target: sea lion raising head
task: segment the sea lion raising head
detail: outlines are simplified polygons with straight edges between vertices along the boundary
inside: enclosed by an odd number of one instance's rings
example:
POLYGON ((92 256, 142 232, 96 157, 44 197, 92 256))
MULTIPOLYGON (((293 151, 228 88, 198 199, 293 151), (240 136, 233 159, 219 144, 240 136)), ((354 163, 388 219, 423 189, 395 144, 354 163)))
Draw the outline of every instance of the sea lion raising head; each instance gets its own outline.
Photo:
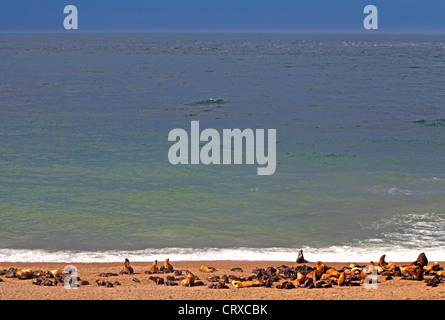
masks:
POLYGON ((312 271, 307 274, 306 278, 311 278, 315 281, 320 279, 322 275, 325 271, 325 264, 320 261, 319 260, 316 264, 316 269, 312 271))
POLYGON ((385 258, 386 256, 385 254, 381 256, 378 263, 379 265, 379 266, 383 267, 387 265, 389 263, 385 262, 385 258))
POLYGON ((155 260, 152 265, 150 269, 151 274, 152 273, 156 273, 158 272, 157 261, 158 260, 155 260))
POLYGON ((194 274, 187 270, 186 273, 186 279, 182 280, 181 283, 182 286, 188 286, 190 287, 195 285, 195 278, 194 274))
POLYGON ((134 272, 133 268, 130 265, 130 261, 126 258, 122 269, 121 272, 122 273, 129 274, 133 274, 134 272))
POLYGON ((420 266, 422 268, 427 265, 428 265, 428 259, 426 257, 425 253, 421 252, 423 253, 420 253, 416 261, 411 264, 414 264, 420 266))
POLYGON ((164 270, 167 270, 172 272, 174 271, 173 266, 169 263, 169 259, 167 258, 164 262, 164 270))
POLYGON ((298 256, 296 262, 297 263, 307 263, 308 261, 304 259, 303 252, 303 250, 301 249, 298 254, 298 256))

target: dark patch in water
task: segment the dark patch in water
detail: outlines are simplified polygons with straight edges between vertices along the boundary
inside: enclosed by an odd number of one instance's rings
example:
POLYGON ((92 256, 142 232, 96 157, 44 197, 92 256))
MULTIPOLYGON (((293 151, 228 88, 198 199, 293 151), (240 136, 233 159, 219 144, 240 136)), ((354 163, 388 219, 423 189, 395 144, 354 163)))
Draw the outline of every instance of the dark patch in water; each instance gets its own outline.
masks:
POLYGON ((222 99, 208 99, 206 100, 198 101, 185 105, 219 105, 228 103, 228 102, 222 99))
POLYGON ((423 120, 417 120, 412 122, 418 124, 419 124, 427 126, 445 126, 445 119, 437 119, 429 120, 421 119, 423 120))

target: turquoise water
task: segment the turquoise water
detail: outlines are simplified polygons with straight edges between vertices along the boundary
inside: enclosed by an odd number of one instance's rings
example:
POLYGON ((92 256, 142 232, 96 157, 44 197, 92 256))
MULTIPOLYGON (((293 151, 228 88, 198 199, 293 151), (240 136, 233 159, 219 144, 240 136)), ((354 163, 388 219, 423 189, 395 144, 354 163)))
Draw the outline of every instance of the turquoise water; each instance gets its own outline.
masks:
POLYGON ((120 259, 123 252, 134 255, 137 260, 150 259, 166 251, 185 259, 200 257, 220 260, 229 249, 247 259, 291 257, 302 247, 315 259, 340 259, 346 255, 380 254, 384 250, 390 260, 416 258, 419 250, 437 260, 444 259, 445 229, 445 141, 445 38, 441 36, 415 36, 207 34, 117 34, 35 35, 0 35, 0 260, 54 258, 61 252, 81 260, 120 259), (201 128, 260 128, 277 130, 277 170, 273 176, 257 176, 256 165, 171 165, 166 156, 172 143, 167 140, 168 132, 176 127, 190 131, 191 120, 199 120, 201 128))

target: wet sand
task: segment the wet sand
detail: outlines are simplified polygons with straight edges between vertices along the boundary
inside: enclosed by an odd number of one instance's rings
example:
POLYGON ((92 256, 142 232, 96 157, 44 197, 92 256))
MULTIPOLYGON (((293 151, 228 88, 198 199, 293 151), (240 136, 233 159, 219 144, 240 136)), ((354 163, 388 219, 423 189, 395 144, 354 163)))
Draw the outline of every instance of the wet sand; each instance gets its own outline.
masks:
MULTIPOLYGON (((282 265, 293 267, 297 266, 296 262, 279 261, 170 261, 175 270, 183 270, 183 278, 185 270, 189 270, 204 282, 204 286, 187 287, 158 285, 149 278, 150 274, 144 272, 150 268, 151 263, 145 262, 130 262, 135 271, 133 275, 119 273, 122 268, 123 263, 20 263, 0 262, 0 270, 12 268, 28 268, 34 270, 44 270, 63 269, 68 265, 76 266, 80 281, 88 281, 89 285, 81 286, 76 289, 66 289, 63 285, 55 286, 41 286, 33 285, 31 279, 23 280, 15 278, 8 278, 0 274, 0 300, 153 300, 326 300, 445 300, 445 282, 441 282, 437 287, 427 286, 424 281, 404 280, 399 277, 395 277, 391 280, 385 280, 384 276, 378 275, 377 289, 367 289, 363 285, 351 287, 347 286, 342 287, 335 285, 330 288, 309 288, 280 289, 276 288, 277 282, 270 288, 265 287, 235 288, 229 282, 228 289, 211 289, 207 286, 210 282, 205 278, 214 275, 234 275, 242 277, 253 276, 252 269, 257 268, 278 267, 282 265), (95 281, 99 279, 112 282, 117 281, 121 284, 113 287, 99 286, 95 281), (201 265, 215 267, 216 271, 209 273, 198 271, 201 265), (100 273, 117 273, 120 275, 107 277, 99 276, 100 273), (229 270, 236 267, 242 268, 243 272, 229 270), (135 277, 139 282, 133 281, 135 277)), ((349 266, 350 262, 341 263, 337 262, 332 263, 326 262, 328 266, 340 269, 344 266, 349 266)), ((168 274, 161 274, 150 275, 166 278, 168 274)), ((315 263, 304 263, 309 266, 315 266, 315 263)), ((398 266, 407 262, 396 262, 398 266)), ((445 266, 445 262, 440 262, 440 266, 445 266)), ((158 266, 162 265, 164 261, 159 261, 158 266)), ((363 265, 367 263, 358 263, 363 265)))

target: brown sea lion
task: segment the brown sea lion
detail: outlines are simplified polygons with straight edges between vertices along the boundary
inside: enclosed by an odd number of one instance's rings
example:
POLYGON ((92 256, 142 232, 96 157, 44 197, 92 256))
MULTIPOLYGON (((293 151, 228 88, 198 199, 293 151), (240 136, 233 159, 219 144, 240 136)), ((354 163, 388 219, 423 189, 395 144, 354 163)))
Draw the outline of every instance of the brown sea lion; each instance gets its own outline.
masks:
POLYGON ((345 272, 342 272, 339 277, 337 281, 337 283, 339 286, 343 286, 345 283, 345 272))
POLYGON ((214 272, 216 269, 213 267, 202 266, 198 269, 202 272, 214 272))
POLYGON ((29 269, 18 269, 17 271, 16 269, 15 275, 18 279, 22 280, 27 279, 32 279, 33 277, 33 272, 29 269))
POLYGON ((332 268, 331 268, 327 270, 326 271, 321 277, 322 280, 327 279, 334 278, 332 277, 337 278, 339 277, 341 273, 338 271, 332 268))
POLYGON ((181 281, 181 285, 184 286, 188 286, 190 287, 195 285, 195 278, 194 274, 187 270, 186 273, 186 278, 181 281))
POLYGON ((156 273, 158 272, 157 261, 158 260, 155 260, 152 265, 150 269, 151 274, 152 273, 156 273))
POLYGON ((386 262, 385 263, 385 259, 386 255, 385 254, 381 256, 378 263, 379 266, 383 267, 389 264, 386 262))
POLYGON ((240 281, 232 280, 232 285, 237 288, 254 287, 261 286, 261 282, 259 280, 255 279, 256 280, 248 281, 240 281))
POLYGON ((298 272, 297 274, 297 278, 292 282, 294 285, 294 286, 298 286, 302 284, 304 281, 305 277, 302 273, 298 272))
POLYGON ((133 274, 134 272, 133 268, 130 265, 130 261, 126 258, 122 268, 121 273, 129 274, 133 274))
POLYGON ((296 260, 296 263, 307 263, 308 261, 304 259, 303 252, 303 250, 301 249, 298 254, 298 256, 296 260))
POLYGON ((377 274, 377 270, 376 267, 372 264, 371 264, 366 268, 362 268, 361 272, 359 273, 359 277, 360 283, 364 283, 365 279, 371 274, 377 274))
POLYGON ((164 262, 164 270, 172 271, 172 272, 174 271, 173 267, 169 262, 169 258, 167 258, 164 262))
POLYGON ((426 271, 430 272, 436 270, 440 268, 439 263, 440 262, 433 262, 431 263, 430 263, 426 266, 423 267, 424 271, 426 271))
POLYGON ((428 265, 428 259, 426 257, 425 253, 421 252, 423 253, 420 253, 416 261, 415 261, 411 264, 418 265, 422 268, 427 265, 428 265))
POLYGON ((306 278, 311 278, 315 281, 320 279, 325 270, 325 264, 320 261, 316 262, 316 269, 312 271, 307 274, 306 278))
POLYGON ((58 276, 63 276, 63 271, 60 269, 54 269, 56 270, 51 270, 50 272, 55 279, 58 276))

